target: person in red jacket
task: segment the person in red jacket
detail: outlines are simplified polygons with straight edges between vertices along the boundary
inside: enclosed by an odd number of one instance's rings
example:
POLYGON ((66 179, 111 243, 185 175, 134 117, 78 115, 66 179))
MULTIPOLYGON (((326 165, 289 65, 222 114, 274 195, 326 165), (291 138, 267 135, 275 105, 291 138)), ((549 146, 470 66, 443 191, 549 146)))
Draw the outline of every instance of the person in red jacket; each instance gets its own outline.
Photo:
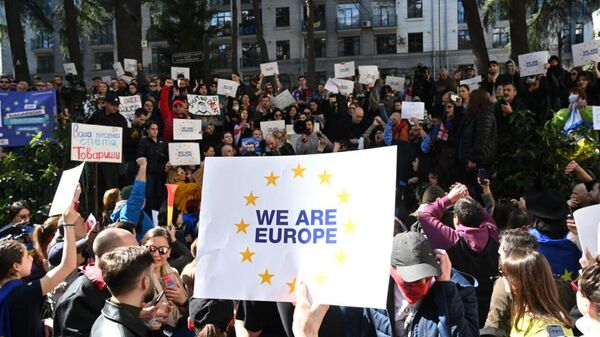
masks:
POLYGON ((160 98, 160 111, 163 122, 164 123, 163 136, 164 141, 168 143, 173 140, 173 118, 188 119, 187 104, 185 100, 175 99, 172 104, 172 110, 170 106, 170 98, 169 96, 171 88, 173 85, 173 80, 167 79, 161 91, 160 98))

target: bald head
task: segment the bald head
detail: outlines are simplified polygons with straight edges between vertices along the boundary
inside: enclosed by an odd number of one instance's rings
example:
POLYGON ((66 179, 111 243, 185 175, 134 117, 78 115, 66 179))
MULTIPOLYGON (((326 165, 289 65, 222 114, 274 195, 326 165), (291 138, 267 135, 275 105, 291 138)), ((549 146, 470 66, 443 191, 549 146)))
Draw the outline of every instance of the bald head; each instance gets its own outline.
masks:
POLYGON ((133 234, 123 229, 117 228, 107 228, 98 234, 94 241, 93 246, 93 250, 97 261, 104 254, 117 248, 122 247, 138 246, 138 242, 133 234))
POLYGON ((401 122, 402 118, 400 113, 396 112, 394 113, 392 113, 389 118, 392 122, 392 125, 395 126, 399 124, 401 122))
POLYGON ((356 107, 352 113, 352 123, 356 124, 360 124, 362 121, 364 117, 364 110, 360 107, 356 107))

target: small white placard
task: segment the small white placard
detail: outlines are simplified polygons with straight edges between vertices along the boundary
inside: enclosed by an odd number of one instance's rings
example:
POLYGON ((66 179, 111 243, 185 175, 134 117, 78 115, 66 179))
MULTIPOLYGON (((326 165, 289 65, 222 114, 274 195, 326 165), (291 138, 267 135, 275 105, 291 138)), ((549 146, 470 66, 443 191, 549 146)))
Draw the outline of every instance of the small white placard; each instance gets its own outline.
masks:
POLYGON ((70 73, 73 75, 78 75, 76 67, 74 63, 66 63, 62 65, 64 66, 63 67, 66 75, 70 73))
POLYGON ((171 67, 171 78, 175 80, 177 80, 179 75, 183 75, 185 79, 189 79, 190 77, 190 68, 186 67, 171 67))
POLYGON ((128 85, 131 84, 131 83, 133 79, 131 76, 124 75, 120 77, 121 79, 125 81, 128 85))
POLYGON ((355 76, 355 63, 356 62, 352 61, 350 62, 346 62, 342 63, 334 64, 334 74, 335 78, 346 78, 355 76))
POLYGON ((118 62, 113 64, 113 68, 115 72, 117 77, 122 77, 125 73, 125 72, 121 63, 122 62, 118 62))
POLYGON ((402 102, 402 109, 401 114, 403 119, 411 120, 412 118, 416 118, 419 120, 423 120, 424 118, 425 106, 424 102, 402 102))
POLYGON ((275 131, 279 130, 280 131, 285 131, 286 129, 285 121, 283 120, 277 120, 273 121, 266 121, 260 122, 260 128, 263 133, 263 138, 264 138, 269 135, 270 135, 275 131))
POLYGON ((545 74, 546 70, 544 66, 548 61, 549 55, 548 51, 539 51, 541 52, 536 52, 520 55, 518 57, 520 72, 520 76, 524 77, 541 74, 545 74))
POLYGON ((133 74, 137 73, 137 60, 135 59, 131 59, 125 58, 124 61, 124 70, 133 74))
POLYGON ((482 82, 482 78, 481 75, 478 75, 472 78, 460 81, 460 85, 461 85, 465 84, 469 86, 470 90, 471 91, 475 90, 479 88, 479 83, 482 82))
POLYGON ((600 130, 600 106, 593 106, 593 126, 594 130, 600 130))
POLYGON ((59 184, 52 202, 51 208, 48 216, 61 215, 71 206, 77 185, 81 176, 85 163, 85 161, 79 165, 68 170, 63 171, 59 184))
POLYGON ((326 83, 324 87, 329 93, 335 94, 339 93, 339 90, 337 86, 335 79, 331 78, 329 78, 326 83))
POLYGON ((169 143, 169 161, 173 166, 188 165, 198 165, 201 161, 199 145, 198 143, 169 143))
POLYGON ((260 64, 261 74, 264 76, 271 76, 279 74, 278 63, 276 62, 269 62, 271 63, 266 63, 260 64))
POLYGON ((583 66, 589 64, 594 61, 600 61, 600 40, 591 40, 591 41, 583 43, 572 45, 573 63, 573 67, 583 66))
POLYGON ((592 205, 576 210, 573 214, 578 235, 581 245, 582 250, 588 249, 594 258, 600 253, 600 247, 598 247, 599 241, 598 242, 600 217, 600 205, 592 205))
POLYGON ((405 77, 400 77, 388 76, 387 75, 385 84, 390 86, 393 91, 395 92, 399 92, 404 90, 405 77))
POLYGON ((379 77, 379 73, 378 66, 360 66, 358 67, 360 76, 359 77, 359 83, 368 85, 370 84, 374 84, 375 82, 379 77))
POLYGON ((336 83, 340 93, 343 95, 350 95, 354 90, 354 82, 349 80, 339 79, 334 79, 335 83, 336 83))
POLYGON ((282 110, 295 103, 296 102, 292 95, 291 94, 287 88, 286 90, 280 93, 276 96, 273 98, 272 102, 277 108, 282 109, 282 110))
POLYGON ((235 98, 237 90, 239 86, 239 83, 231 80, 221 79, 219 77, 218 81, 217 92, 218 95, 222 95, 235 98))
POLYGON ((173 124, 174 140, 202 140, 202 120, 196 119, 179 119, 175 118, 177 119, 173 119, 173 124))
POLYGON ((125 116, 128 121, 133 121, 134 116, 137 109, 142 108, 142 103, 140 95, 134 95, 132 96, 119 96, 120 103, 119 108, 119 112, 124 116, 125 116))
POLYGON ((217 95, 212 95, 208 96, 188 94, 187 97, 188 105, 188 109, 189 113, 193 115, 204 116, 212 116, 220 114, 220 109, 219 100, 217 95))
POLYGON ((103 76, 102 78, 102 82, 109 84, 111 81, 111 77, 109 76, 103 76))

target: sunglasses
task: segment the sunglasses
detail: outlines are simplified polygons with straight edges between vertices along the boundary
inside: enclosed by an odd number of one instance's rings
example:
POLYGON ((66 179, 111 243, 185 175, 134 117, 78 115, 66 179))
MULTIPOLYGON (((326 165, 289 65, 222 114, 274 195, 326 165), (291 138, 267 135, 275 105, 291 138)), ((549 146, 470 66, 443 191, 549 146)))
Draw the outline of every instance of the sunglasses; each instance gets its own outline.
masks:
POLYGON ((149 87, 157 87, 157 85, 149 85, 149 87))
POLYGON ((160 247, 152 246, 153 245, 145 247, 149 250, 149 252, 153 253, 157 251, 161 255, 165 255, 169 252, 170 248, 171 247, 160 247))

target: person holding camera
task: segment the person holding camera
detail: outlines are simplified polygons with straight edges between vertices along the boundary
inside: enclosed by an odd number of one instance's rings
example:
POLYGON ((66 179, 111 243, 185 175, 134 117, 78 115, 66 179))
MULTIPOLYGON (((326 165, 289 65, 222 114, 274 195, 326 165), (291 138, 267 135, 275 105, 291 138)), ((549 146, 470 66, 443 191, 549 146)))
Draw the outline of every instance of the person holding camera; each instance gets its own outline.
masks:
POLYGON ((324 134, 319 131, 315 132, 314 129, 314 123, 312 119, 304 120, 300 120, 294 123, 294 130, 297 134, 301 134, 301 137, 298 137, 296 144, 296 154, 313 154, 333 151, 333 144, 324 134))

